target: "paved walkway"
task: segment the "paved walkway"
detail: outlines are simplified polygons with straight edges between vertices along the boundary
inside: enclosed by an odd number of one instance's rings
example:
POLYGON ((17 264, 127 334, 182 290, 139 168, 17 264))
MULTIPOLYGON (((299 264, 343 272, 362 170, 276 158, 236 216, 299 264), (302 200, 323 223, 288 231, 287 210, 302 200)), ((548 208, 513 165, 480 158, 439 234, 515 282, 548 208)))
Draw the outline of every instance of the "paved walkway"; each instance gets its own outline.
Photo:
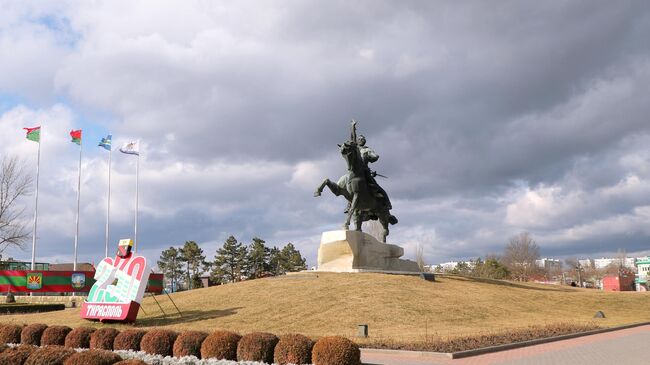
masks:
POLYGON ((650 325, 565 340, 460 359, 451 359, 443 355, 434 355, 423 353, 404 354, 372 353, 362 353, 362 360, 363 364, 400 365, 550 365, 568 364, 573 365, 625 365, 650 364, 650 356, 646 351, 650 343, 650 325))

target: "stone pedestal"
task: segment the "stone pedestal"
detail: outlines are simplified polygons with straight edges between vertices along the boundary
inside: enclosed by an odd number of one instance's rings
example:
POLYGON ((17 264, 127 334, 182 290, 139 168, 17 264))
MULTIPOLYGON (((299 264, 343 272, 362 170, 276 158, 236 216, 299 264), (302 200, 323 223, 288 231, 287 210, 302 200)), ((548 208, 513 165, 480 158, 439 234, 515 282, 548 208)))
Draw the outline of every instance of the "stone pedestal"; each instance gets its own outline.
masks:
POLYGON ((379 272, 402 273, 419 273, 420 269, 415 261, 400 259, 404 252, 403 248, 397 245, 382 243, 369 234, 357 231, 340 231, 329 231, 322 234, 321 242, 318 253, 318 271, 343 272, 379 272))

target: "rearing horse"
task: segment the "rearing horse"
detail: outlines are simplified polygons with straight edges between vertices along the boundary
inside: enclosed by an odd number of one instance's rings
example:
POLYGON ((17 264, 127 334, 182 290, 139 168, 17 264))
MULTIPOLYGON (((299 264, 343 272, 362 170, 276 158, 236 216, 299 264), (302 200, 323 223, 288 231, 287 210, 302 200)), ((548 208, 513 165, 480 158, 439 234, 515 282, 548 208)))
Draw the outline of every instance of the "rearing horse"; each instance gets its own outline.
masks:
POLYGON ((314 194, 315 197, 320 196, 325 186, 327 186, 335 196, 343 195, 350 203, 343 229, 348 230, 353 215, 355 219, 356 230, 361 231, 362 222, 368 220, 379 220, 383 228, 381 238, 382 242, 386 242, 386 237, 389 233, 388 224, 397 224, 397 218, 391 215, 387 205, 384 200, 378 198, 369 186, 368 179, 370 172, 363 160, 357 146, 354 130, 353 128, 353 138, 342 145, 339 145, 341 154, 346 161, 348 171, 335 184, 327 178, 319 185, 314 194))

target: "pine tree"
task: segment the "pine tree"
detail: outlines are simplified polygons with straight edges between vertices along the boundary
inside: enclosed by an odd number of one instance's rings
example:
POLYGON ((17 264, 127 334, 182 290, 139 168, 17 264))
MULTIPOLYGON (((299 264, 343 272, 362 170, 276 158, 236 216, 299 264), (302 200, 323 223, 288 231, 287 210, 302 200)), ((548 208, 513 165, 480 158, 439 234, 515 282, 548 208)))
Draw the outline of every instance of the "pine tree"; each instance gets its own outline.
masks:
POLYGON ((268 259, 269 271, 275 276, 277 276, 285 273, 283 269, 281 250, 274 246, 274 247, 269 250, 269 261, 268 259))
POLYGON ((263 273, 269 270, 269 260, 270 252, 269 248, 264 245, 265 241, 259 238, 255 237, 250 245, 248 250, 247 261, 248 270, 249 278, 258 278, 262 277, 263 273))
POLYGON ((234 236, 230 236, 224 243, 222 248, 218 249, 215 257, 212 274, 213 280, 223 283, 240 281, 242 272, 245 272, 244 266, 247 252, 246 247, 239 243, 234 236))
POLYGON ((292 243, 288 243, 282 250, 280 253, 281 258, 280 263, 283 272, 295 272, 307 269, 306 263, 306 259, 302 257, 299 251, 295 247, 292 243))
POLYGON ((203 251, 195 241, 186 241, 183 247, 179 250, 182 262, 185 263, 186 267, 185 272, 189 288, 190 289, 195 288, 195 282, 192 281, 192 276, 199 276, 207 265, 203 251))
POLYGON ((175 291, 178 289, 179 285, 178 281, 180 278, 182 271, 182 263, 179 250, 174 247, 170 247, 169 249, 162 251, 159 262, 157 260, 157 265, 163 274, 170 282, 172 290, 175 291))

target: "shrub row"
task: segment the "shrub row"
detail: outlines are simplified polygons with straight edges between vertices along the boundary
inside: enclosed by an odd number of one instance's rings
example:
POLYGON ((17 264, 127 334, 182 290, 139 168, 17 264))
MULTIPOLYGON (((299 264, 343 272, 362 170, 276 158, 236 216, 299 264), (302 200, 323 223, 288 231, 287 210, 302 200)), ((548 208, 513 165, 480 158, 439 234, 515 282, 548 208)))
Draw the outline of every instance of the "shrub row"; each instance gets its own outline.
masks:
MULTIPOLYGON (((191 356, 239 361, 259 361, 269 363, 288 364, 345 365, 360 365, 360 354, 358 345, 347 339, 340 337, 324 337, 315 343, 307 337, 299 334, 289 334, 278 337, 270 333, 256 332, 242 336, 233 332, 220 330, 210 333, 195 331, 188 331, 180 333, 164 329, 155 329, 148 331, 129 329, 121 331, 111 328, 96 329, 88 327, 79 327, 75 329, 65 326, 49 326, 42 324, 33 324, 28 326, 10 325, 0 325, 0 344, 9 343, 20 343, 20 345, 0 352, 0 364, 63 364, 67 365, 90 364, 114 364, 122 359, 111 350, 123 350, 144 351, 151 354, 176 357, 191 356), (88 348, 92 350, 75 353, 74 348, 88 348)), ((136 361, 120 361, 121 365, 140 364, 136 361)))

